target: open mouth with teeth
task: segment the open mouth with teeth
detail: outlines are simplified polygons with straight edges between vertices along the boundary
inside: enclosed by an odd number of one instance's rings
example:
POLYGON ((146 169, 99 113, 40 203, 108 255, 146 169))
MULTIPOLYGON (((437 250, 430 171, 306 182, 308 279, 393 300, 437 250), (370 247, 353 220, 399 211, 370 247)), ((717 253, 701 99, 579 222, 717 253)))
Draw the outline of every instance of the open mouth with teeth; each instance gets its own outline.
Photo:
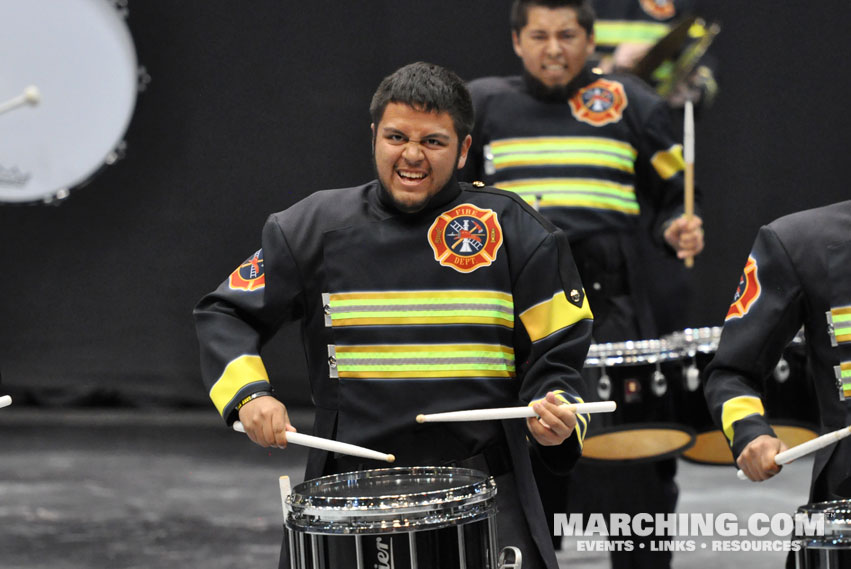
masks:
POLYGON ((424 172, 415 172, 409 171, 397 170, 396 173, 404 182, 408 182, 415 183, 420 181, 426 178, 427 174, 424 172))

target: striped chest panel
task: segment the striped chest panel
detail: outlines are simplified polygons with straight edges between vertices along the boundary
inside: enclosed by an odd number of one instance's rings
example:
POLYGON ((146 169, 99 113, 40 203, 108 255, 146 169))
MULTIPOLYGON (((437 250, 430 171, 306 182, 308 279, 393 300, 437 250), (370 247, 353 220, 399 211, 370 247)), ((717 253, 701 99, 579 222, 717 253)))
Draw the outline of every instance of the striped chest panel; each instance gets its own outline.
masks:
POLYGON ((514 324, 514 309, 512 295, 500 292, 469 290, 448 291, 422 291, 335 293, 323 295, 326 314, 326 324, 333 327, 352 326, 477 324, 502 326, 512 328, 514 324))
POLYGON ((847 344, 851 345, 851 306, 843 306, 845 307, 832 308, 828 315, 830 332, 834 345, 847 344))
POLYGON ((619 183, 613 180, 631 180, 638 151, 629 144, 611 139, 592 137, 533 137, 496 140, 491 142, 485 154, 491 162, 496 186, 517 193, 527 201, 541 207, 566 207, 589 208, 620 212, 629 215, 638 215, 639 209, 633 185, 629 183, 619 183), (588 176, 589 172, 598 172, 599 176, 588 176), (572 175, 580 172, 585 175, 572 175))
POLYGON ((594 28, 594 39, 597 46, 613 49, 622 43, 655 43, 668 33, 670 26, 665 23, 649 21, 609 20, 596 20, 594 28))
POLYGON ((514 353, 510 347, 490 344, 420 344, 416 345, 336 345, 332 356, 336 360, 337 376, 344 378, 395 379, 410 378, 460 378, 465 377, 510 378, 515 376, 514 353))
POLYGON ((383 338, 401 337, 392 330, 420 326, 449 327, 465 333, 456 337, 451 331, 446 334, 447 343, 429 343, 337 344, 329 347, 329 359, 332 377, 366 379, 440 378, 515 378, 514 352, 511 347, 496 343, 465 341, 471 339, 470 330, 482 330, 481 338, 493 338, 494 334, 485 330, 495 328, 511 330, 514 326, 514 307, 512 295, 496 291, 470 290, 433 290, 429 291, 391 291, 323 294, 326 316, 326 326, 336 329, 381 328, 383 338))
POLYGON ((851 399, 851 306, 843 306, 837 308, 833 308, 827 313, 828 329, 832 345, 839 348, 841 359, 840 363, 834 368, 841 398, 846 400, 851 399))

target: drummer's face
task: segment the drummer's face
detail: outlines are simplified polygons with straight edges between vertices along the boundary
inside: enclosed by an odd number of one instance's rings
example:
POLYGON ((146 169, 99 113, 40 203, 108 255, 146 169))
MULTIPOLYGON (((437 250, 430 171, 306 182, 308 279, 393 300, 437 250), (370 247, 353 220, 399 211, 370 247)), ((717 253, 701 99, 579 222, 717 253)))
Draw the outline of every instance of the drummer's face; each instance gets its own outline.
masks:
POLYGON ((374 143, 373 153, 375 166, 379 179, 400 211, 411 213, 423 209, 431 198, 447 184, 456 170, 464 166, 471 141, 470 134, 460 143, 452 118, 448 112, 426 112, 401 103, 389 102, 378 124, 372 124, 374 143))
POLYGON ((570 7, 552 8, 541 6, 529 6, 527 13, 527 24, 518 32, 513 32, 512 36, 515 53, 521 58, 527 71, 547 87, 564 87, 581 71, 587 59, 594 51, 594 34, 588 34, 578 21, 575 9, 570 7))

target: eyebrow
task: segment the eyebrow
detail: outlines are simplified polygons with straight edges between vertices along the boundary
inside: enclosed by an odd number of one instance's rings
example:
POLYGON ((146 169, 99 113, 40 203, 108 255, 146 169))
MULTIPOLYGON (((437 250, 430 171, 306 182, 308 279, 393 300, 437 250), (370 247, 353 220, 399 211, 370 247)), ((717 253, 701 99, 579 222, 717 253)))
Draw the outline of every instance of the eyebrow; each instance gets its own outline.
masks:
MULTIPOLYGON (((419 139, 422 140, 433 138, 437 138, 447 141, 451 141, 451 136, 443 133, 435 133, 427 134, 419 139)), ((407 134, 396 128, 387 126, 382 128, 382 135, 393 134, 399 134, 409 138, 407 134)))

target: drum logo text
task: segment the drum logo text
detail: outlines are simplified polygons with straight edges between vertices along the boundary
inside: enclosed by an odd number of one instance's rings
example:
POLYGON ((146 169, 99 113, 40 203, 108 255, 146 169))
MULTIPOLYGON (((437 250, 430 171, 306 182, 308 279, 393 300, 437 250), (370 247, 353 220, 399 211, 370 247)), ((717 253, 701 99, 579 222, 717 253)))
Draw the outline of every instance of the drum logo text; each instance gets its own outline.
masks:
POLYGON ((229 277, 228 285, 230 289, 235 290, 254 291, 265 287, 265 278, 263 254, 262 248, 239 266, 229 277))
POLYGON ((578 120, 594 126, 601 126, 620 121, 628 104, 628 100, 622 84, 618 82, 604 79, 599 79, 591 84, 579 90, 569 101, 572 114, 578 120))
POLYGON ((31 177, 31 173, 23 173, 16 165, 8 169, 0 165, 0 184, 6 185, 23 186, 28 182, 31 177))
POLYGON ((374 569, 393 569, 394 565, 393 560, 392 541, 388 543, 383 542, 381 537, 376 538, 377 559, 378 563, 374 565, 374 569))
POLYGON ((440 265, 452 268, 459 272, 470 273, 481 267, 486 267, 492 264, 496 259, 498 251, 503 242, 503 233, 496 214, 493 210, 483 210, 471 204, 462 204, 440 215, 431 226, 428 232, 428 240, 434 253, 434 258, 440 265))
POLYGON ((758 269, 757 262, 753 256, 749 256, 735 294, 733 301, 725 318, 725 321, 734 318, 739 318, 745 315, 760 296, 761 288, 758 278, 758 269))

